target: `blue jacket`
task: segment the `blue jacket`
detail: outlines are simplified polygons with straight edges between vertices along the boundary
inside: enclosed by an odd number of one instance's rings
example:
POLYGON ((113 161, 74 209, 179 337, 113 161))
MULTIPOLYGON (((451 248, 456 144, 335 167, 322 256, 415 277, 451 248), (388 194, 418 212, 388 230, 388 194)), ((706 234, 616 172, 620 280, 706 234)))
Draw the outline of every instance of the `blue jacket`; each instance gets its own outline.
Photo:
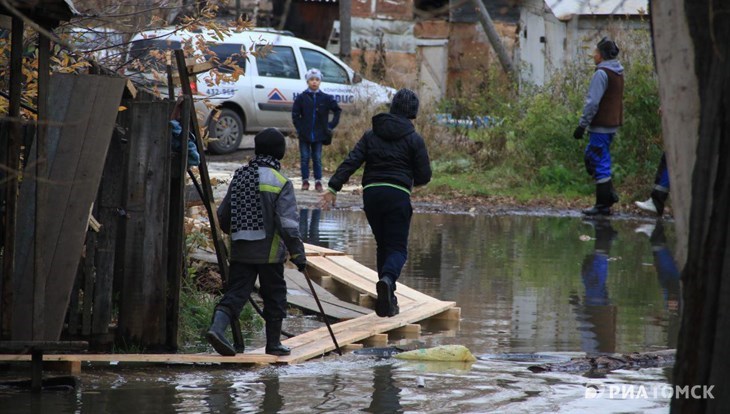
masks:
POLYGON ((338 125, 341 111, 341 109, 333 96, 325 93, 320 90, 314 93, 308 89, 296 97, 292 109, 292 120, 298 134, 300 141, 307 142, 321 142, 325 140, 327 131, 333 129, 338 125), (330 111, 334 114, 333 119, 329 122, 329 115, 330 111))

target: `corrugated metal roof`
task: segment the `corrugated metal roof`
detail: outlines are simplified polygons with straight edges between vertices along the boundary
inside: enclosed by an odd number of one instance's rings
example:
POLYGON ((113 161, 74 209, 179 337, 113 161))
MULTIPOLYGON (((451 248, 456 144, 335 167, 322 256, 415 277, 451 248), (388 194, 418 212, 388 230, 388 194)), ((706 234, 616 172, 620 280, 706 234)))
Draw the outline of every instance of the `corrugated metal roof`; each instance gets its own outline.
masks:
POLYGON ((648 0, 545 0, 546 4, 557 18, 561 20, 569 20, 575 15, 634 15, 647 14, 648 10, 648 0))

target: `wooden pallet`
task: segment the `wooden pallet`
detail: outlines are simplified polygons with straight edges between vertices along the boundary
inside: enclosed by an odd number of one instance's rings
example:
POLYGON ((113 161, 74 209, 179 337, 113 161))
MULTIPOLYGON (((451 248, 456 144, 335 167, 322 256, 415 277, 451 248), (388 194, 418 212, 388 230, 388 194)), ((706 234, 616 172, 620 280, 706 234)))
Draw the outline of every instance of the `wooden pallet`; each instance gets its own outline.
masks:
MULTIPOLYGON (((456 303, 434 300, 427 302, 412 302, 401 306, 399 315, 389 318, 380 318, 373 313, 354 319, 334 324, 331 326, 339 345, 342 346, 365 340, 371 337, 399 328, 403 327, 441 313, 453 307, 456 303)), ((312 358, 321 356, 336 349, 326 327, 323 327, 281 342, 292 349, 291 355, 278 358, 277 363, 288 364, 296 364, 312 358)), ((264 352, 262 348, 253 352, 264 352)))
MULTIPOLYGON (((389 318, 380 318, 370 309, 351 305, 361 313, 365 308, 366 314, 331 325, 340 347, 346 350, 366 345, 387 343, 389 331, 399 335, 420 333, 418 322, 426 320, 436 320, 459 321, 460 309, 452 302, 439 300, 398 282, 396 291, 401 312, 397 315, 389 318)), ((225 357, 212 354, 145 354, 43 355, 43 361, 60 361, 78 364, 82 362, 196 364, 296 364, 331 352, 336 348, 325 326, 283 341, 292 350, 291 355, 282 357, 266 355, 261 348, 231 357, 225 357)), ((330 286, 348 290, 351 297, 363 296, 371 298, 377 298, 375 286, 378 279, 377 273, 340 252, 310 245, 306 245, 309 274, 315 279, 327 280, 330 286)), ((0 361, 26 361, 31 357, 27 355, 0 355, 0 361)), ((303 291, 307 281, 300 280, 293 284, 303 291)), ((330 301, 336 303, 336 298, 330 301)))
MULTIPOLYGON (((435 316, 450 319, 454 317, 450 310, 455 309, 455 303, 438 300, 400 283, 397 283, 396 292, 400 308, 399 315, 389 318, 380 318, 373 312, 355 319, 337 323, 331 326, 340 346, 363 341, 435 316)), ((332 255, 326 253, 321 255, 308 255, 307 259, 311 274, 328 277, 340 284, 354 290, 356 292, 373 298, 377 297, 375 285, 379 277, 376 272, 359 263, 350 257, 342 254, 332 255)), ((291 355, 279 358, 277 363, 294 364, 322 355, 336 349, 325 326, 282 342, 293 350, 291 355)), ((255 351, 263 353, 263 348, 255 351)))
MULTIPOLYGON (((303 274, 293 269, 285 269, 285 278, 287 286, 287 301, 288 305, 302 309, 311 313, 320 314, 319 309, 303 274)), ((313 284, 319 299, 327 316, 339 320, 347 320, 356 318, 372 312, 371 309, 341 300, 319 285, 313 282, 313 284)))

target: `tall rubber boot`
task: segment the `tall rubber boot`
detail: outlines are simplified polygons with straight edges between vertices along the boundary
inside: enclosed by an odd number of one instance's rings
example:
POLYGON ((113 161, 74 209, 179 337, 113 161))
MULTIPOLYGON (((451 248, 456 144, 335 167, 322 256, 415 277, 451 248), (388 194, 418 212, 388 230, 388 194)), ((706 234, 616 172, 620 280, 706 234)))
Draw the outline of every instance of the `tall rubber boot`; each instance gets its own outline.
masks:
POLYGON ((216 308, 213 317, 212 325, 211 326, 206 334, 206 338, 208 341, 219 354, 223 356, 236 356, 236 351, 234 348, 225 337, 225 332, 230 323, 231 319, 228 313, 221 308, 216 308))
POLYGON ((375 310, 378 317, 385 317, 394 316, 393 301, 395 297, 392 283, 388 277, 382 277, 376 284, 377 299, 376 301, 375 310))
POLYGON ((276 320, 267 320, 265 324, 266 342, 265 353, 270 355, 283 356, 290 355, 290 348, 282 344, 280 340, 282 328, 282 319, 276 320))
POLYGON ((666 192, 654 189, 651 194, 651 198, 655 206, 657 215, 661 217, 663 213, 666 201, 668 197, 668 192, 666 192))
POLYGON ((609 181, 610 187, 610 194, 611 196, 610 201, 610 205, 612 205, 619 202, 619 197, 617 193, 614 188, 612 180, 609 181))
POLYGON ((609 254, 611 246, 613 241, 616 237, 618 233, 614 230, 609 220, 599 220, 594 224, 595 232, 595 239, 594 248, 596 251, 600 251, 609 254))
POLYGON ((591 216, 602 215, 607 216, 611 215, 611 206, 618 201, 618 195, 616 194, 611 181, 596 184, 596 204, 591 209, 583 210, 582 213, 587 216, 591 216))

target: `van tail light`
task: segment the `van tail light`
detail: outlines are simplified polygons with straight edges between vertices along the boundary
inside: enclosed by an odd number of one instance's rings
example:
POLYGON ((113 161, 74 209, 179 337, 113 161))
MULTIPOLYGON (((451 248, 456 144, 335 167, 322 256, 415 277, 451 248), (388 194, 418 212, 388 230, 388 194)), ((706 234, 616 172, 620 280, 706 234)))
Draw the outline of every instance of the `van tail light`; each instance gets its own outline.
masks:
POLYGON ((197 84, 195 81, 191 81, 190 84, 190 88, 193 95, 197 95, 198 93, 197 84))

